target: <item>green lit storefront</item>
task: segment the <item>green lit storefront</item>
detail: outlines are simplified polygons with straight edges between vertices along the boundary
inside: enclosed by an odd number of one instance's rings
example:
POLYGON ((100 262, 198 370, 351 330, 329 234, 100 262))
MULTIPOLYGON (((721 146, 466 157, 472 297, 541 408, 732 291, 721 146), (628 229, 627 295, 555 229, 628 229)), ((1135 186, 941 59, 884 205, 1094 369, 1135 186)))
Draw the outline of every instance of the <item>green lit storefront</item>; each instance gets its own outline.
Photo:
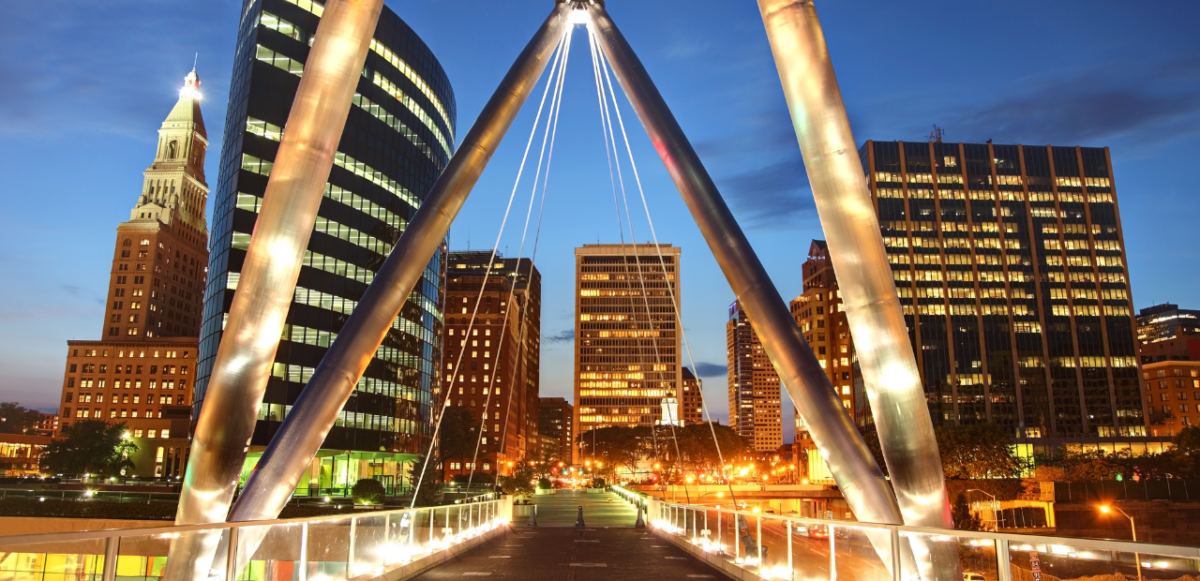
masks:
MULTIPOLYGON (((355 483, 361 479, 375 479, 383 484, 389 496, 399 496, 408 493, 414 485, 409 478, 413 471, 410 466, 419 460, 419 456, 414 454, 349 450, 333 450, 321 449, 311 463, 306 476, 302 478, 295 492, 294 497, 347 497, 355 483)), ((262 455, 263 449, 252 449, 245 460, 240 484, 244 484, 262 455)))

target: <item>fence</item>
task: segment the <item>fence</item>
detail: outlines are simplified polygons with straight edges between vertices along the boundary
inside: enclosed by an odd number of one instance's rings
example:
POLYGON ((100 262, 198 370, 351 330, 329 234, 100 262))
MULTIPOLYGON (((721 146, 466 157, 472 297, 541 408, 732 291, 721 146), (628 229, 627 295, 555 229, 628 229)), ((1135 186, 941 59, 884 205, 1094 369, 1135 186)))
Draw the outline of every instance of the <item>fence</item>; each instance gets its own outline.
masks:
POLYGON ((647 506, 651 525, 696 556, 738 578, 784 579, 792 581, 917 579, 910 547, 933 550, 934 554, 957 555, 967 578, 1000 581, 1070 580, 1096 577, 1167 580, 1193 580, 1200 571, 1200 549, 1153 544, 974 531, 961 531, 784 516, 715 506, 673 504, 626 494, 630 500, 647 506))
POLYGON ((1055 501, 1062 503, 1099 503, 1130 500, 1151 500, 1200 501, 1200 480, 1164 479, 1163 480, 1127 481, 1058 482, 1054 484, 1055 501))
POLYGON ((219 560, 227 565, 223 578, 241 581, 275 581, 279 580, 316 581, 382 575, 443 554, 506 523, 511 517, 511 502, 508 498, 425 508, 373 512, 312 518, 201 525, 74 532, 0 537, 0 579, 7 581, 112 581, 135 578, 141 581, 161 581, 173 539, 187 533, 216 533, 233 543, 224 543, 229 552, 219 560), (238 550, 249 557, 248 562, 237 563, 238 550))

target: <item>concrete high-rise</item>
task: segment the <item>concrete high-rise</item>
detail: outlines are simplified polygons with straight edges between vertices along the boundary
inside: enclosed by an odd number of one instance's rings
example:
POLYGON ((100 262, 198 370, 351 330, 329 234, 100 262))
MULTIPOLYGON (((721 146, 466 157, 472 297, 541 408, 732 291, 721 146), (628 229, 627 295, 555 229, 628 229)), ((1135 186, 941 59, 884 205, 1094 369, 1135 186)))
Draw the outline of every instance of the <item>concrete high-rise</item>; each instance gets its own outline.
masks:
POLYGON ((1200 361, 1200 311, 1180 308, 1174 304, 1166 303, 1139 310, 1137 318, 1141 362, 1145 364, 1159 361, 1182 360, 1200 361))
POLYGON ((705 422, 704 415, 701 383, 689 368, 683 367, 681 371, 682 375, 682 381, 679 400, 681 409, 680 415, 683 425, 692 425, 705 422))
POLYGON ((594 428, 609 426, 650 426, 679 421, 678 391, 681 381, 680 337, 675 320, 680 298, 679 275, 680 249, 667 244, 656 249, 654 244, 590 244, 576 249, 576 303, 574 392, 576 405, 574 433, 578 436, 594 428))
MULTIPOLYGON (((451 400, 451 404, 467 409, 480 421, 481 441, 475 471, 494 474, 504 473, 501 467, 536 453, 539 416, 540 315, 541 283, 540 274, 528 258, 504 258, 487 252, 450 252, 447 259, 445 347, 443 387, 452 391, 441 396, 451 400)), ((471 472, 470 466, 445 467, 448 475, 471 472)))
POLYGON ((176 104, 161 125, 153 163, 144 172, 143 186, 127 222, 118 225, 101 339, 96 341, 69 341, 57 435, 80 420, 91 419, 125 423, 140 451, 132 458, 137 476, 177 476, 186 464, 192 384, 196 371, 197 339, 208 258, 208 231, 205 215, 208 191, 203 168, 209 142, 200 108, 200 81, 194 69, 186 76, 176 104))
MULTIPOLYGON (((856 374, 853 345, 836 278, 826 243, 822 240, 813 240, 810 246, 807 259, 802 265, 803 293, 790 302, 790 311, 847 411, 860 426, 869 421, 869 410, 864 406, 857 405, 858 398, 854 392, 856 374)), ((797 412, 796 418, 797 434, 804 430, 802 420, 797 412)))
POLYGON ((573 406, 563 398, 553 397, 549 398, 540 398, 538 412, 539 425, 538 432, 541 447, 552 449, 552 455, 563 461, 568 461, 572 458, 573 426, 573 406))
MULTIPOLYGON (((448 78, 430 49, 391 9, 383 7, 338 147, 309 243, 247 455, 247 468, 255 464, 371 281, 451 155, 455 128, 455 101, 448 78)), ((316 0, 248 0, 240 18, 215 198, 212 253, 201 331, 195 408, 202 407, 207 383, 277 151, 325 4, 316 0)), ((441 373, 443 254, 437 252, 377 350, 296 492, 314 495, 318 489, 342 491, 362 478, 376 478, 393 493, 404 489, 405 467, 429 446, 433 395, 441 373)))
POLYGON ((746 314, 736 301, 729 306, 727 326, 727 353, 730 426, 740 435, 755 452, 773 452, 782 445, 781 392, 780 380, 746 314))
POLYGON ((1145 416, 1139 388, 1136 325, 1111 162, 1107 148, 918 142, 868 142, 860 149, 934 424, 996 423, 1010 427, 1017 436, 1132 436, 1145 434, 1145 416))

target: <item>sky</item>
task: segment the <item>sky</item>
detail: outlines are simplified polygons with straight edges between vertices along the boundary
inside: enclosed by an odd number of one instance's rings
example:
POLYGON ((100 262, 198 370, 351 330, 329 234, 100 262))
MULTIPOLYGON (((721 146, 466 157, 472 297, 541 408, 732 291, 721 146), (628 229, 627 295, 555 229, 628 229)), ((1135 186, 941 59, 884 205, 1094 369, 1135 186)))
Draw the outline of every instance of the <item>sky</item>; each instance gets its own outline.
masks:
MULTIPOLYGON (((935 123, 948 141, 1110 146, 1136 308, 1167 302, 1200 309, 1200 257, 1193 228, 1200 211, 1200 81, 1200 4, 1192 0, 1159 0, 1134 4, 1105 0, 1012 1, 936 0, 916 3, 848 0, 817 5, 856 139, 926 141, 935 123)), ((0 373, 0 399, 46 410, 57 409, 68 339, 99 339, 115 228, 127 218, 141 187, 141 173, 152 161, 157 129, 173 104, 184 75, 197 63, 210 142, 220 145, 239 8, 237 0, 44 0, 9 4, 0 20, 0 373)), ((749 0, 608 0, 608 10, 639 56, 724 195, 785 300, 802 292, 800 267, 811 239, 823 237, 756 3, 749 0)), ((541 395, 572 397, 573 249, 581 244, 620 240, 586 42, 580 33, 573 42, 540 229, 535 217, 519 249, 533 181, 525 174, 498 244, 498 232, 533 122, 540 86, 510 130, 450 231, 451 249, 498 249, 507 256, 530 255, 537 236, 536 264, 543 276, 541 395)), ((425 40, 446 70, 456 94, 459 136, 465 133, 518 53, 551 9, 551 0, 390 0, 386 2, 425 40)), ((658 241, 680 246, 683 323, 711 413, 727 418, 725 324, 734 296, 626 101, 620 103, 658 241)), ((646 241, 651 234, 634 185, 628 182, 635 240, 646 241)), ((213 189, 219 155, 210 155, 206 170, 213 189)), ((784 418, 792 417, 786 396, 784 418)))

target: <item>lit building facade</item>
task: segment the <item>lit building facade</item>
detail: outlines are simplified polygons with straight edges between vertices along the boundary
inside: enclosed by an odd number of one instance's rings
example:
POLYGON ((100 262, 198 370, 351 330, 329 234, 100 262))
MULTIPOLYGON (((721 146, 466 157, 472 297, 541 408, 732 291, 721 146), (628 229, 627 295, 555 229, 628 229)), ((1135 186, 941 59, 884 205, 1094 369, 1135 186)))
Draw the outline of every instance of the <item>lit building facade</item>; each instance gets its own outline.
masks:
POLYGON ((564 462, 570 460, 573 440, 573 406, 563 398, 539 398, 538 416, 540 445, 544 448, 549 448, 553 450, 551 454, 564 462))
POLYGON ((1138 352, 1127 265, 1108 149, 1098 148, 928 142, 867 142, 860 150, 934 424, 994 423, 1011 427, 1018 437, 1143 436, 1146 420, 1138 387, 1138 352))
POLYGON ((117 227, 101 340, 69 340, 56 436, 75 423, 88 419, 125 424, 138 452, 131 457, 134 465, 131 476, 176 478, 186 464, 191 398, 196 366, 197 338, 208 259, 208 229, 204 215, 209 191, 203 171, 208 142, 200 105, 200 81, 195 70, 186 76, 176 104, 161 125, 153 163, 144 171, 143 185, 128 220, 117 227))
MULTIPOLYGON (((506 259, 488 252, 450 252, 447 259, 445 346, 444 366, 446 378, 443 387, 453 392, 444 395, 455 405, 469 410, 478 419, 482 430, 477 471, 498 475, 501 466, 520 460, 536 448, 539 416, 540 312, 541 285, 540 274, 528 258, 506 259)), ((471 473, 470 465, 445 468, 448 476, 471 473)))
MULTIPOLYGON (((790 302, 791 314, 808 342, 847 411, 861 427, 870 420, 869 411, 857 404, 855 385, 861 385, 857 378, 854 349, 834 270, 825 240, 813 240, 808 251, 808 257, 802 266, 803 284, 803 293, 790 302)), ((798 409, 796 414, 797 442, 811 441, 798 409)))
MULTIPOLYGON (((276 431, 451 155, 455 126, 455 100, 447 77, 427 45, 390 9, 384 6, 354 96, 303 263, 247 457, 247 469, 256 462, 276 431)), ((207 383, 284 128, 324 6, 318 0, 249 0, 244 6, 239 26, 215 199, 211 273, 206 290, 197 369, 196 409, 202 406, 207 383)), ((443 254, 437 252, 377 351, 297 489, 297 494, 340 493, 361 478, 376 478, 393 493, 406 488, 404 464, 414 461, 431 437, 431 407, 441 365, 443 254)))
MULTIPOLYGON (((664 244, 657 250, 654 244, 595 244, 576 248, 576 305, 574 398, 576 403, 574 433, 578 436, 594 428, 610 426, 652 426, 678 420, 678 390, 681 380, 680 338, 675 320, 680 294, 679 282, 680 248, 664 244), (674 400, 673 409, 663 410, 664 399, 674 400)), ((574 460, 579 461, 577 447, 574 460)))
POLYGON ((727 326, 727 358, 730 425, 756 453, 774 452, 782 445, 781 384, 777 374, 746 314, 736 301, 729 308, 727 326))
POLYGON ((683 367, 681 371, 681 385, 679 401, 681 410, 680 415, 683 425, 692 425, 704 422, 703 400, 701 391, 702 387, 701 383, 689 368, 683 367))
POLYGON ((1181 309, 1176 305, 1167 303, 1147 308, 1141 309, 1137 317, 1141 359, 1142 363, 1171 360, 1185 360, 1200 361, 1200 311, 1181 309))
POLYGON ((1200 361, 1188 361, 1164 360, 1142 365, 1143 392, 1148 412, 1148 428, 1153 436, 1173 436, 1185 428, 1200 425, 1200 361))

